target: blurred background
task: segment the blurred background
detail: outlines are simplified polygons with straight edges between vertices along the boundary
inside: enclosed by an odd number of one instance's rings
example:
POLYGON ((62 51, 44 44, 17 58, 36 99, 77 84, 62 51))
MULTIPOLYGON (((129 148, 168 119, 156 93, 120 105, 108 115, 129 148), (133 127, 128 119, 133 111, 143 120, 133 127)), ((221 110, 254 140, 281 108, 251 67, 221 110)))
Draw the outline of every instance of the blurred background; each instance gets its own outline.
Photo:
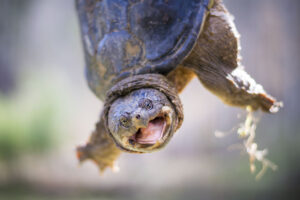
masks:
MULTIPOLYGON (((235 132, 222 138, 215 137, 214 132, 218 130, 230 130, 245 120, 246 112, 240 109, 227 106, 209 92, 195 78, 181 95, 185 110, 185 120, 182 127, 164 150, 152 154, 140 155, 122 154, 118 162, 121 169, 119 173, 114 173, 109 169, 101 176, 96 166, 91 161, 79 166, 75 153, 75 146, 86 141, 99 117, 102 104, 89 90, 84 78, 84 60, 79 28, 73 0, 0 0, 0 199, 167 199, 295 199, 300 198, 300 114, 299 102, 300 72, 299 64, 300 60, 300 1, 294 0, 225 0, 225 4, 234 16, 236 24, 241 36, 243 62, 248 72, 271 94, 284 102, 284 108, 275 115, 257 113, 261 118, 256 131, 259 148, 269 148, 268 158, 279 166, 277 171, 268 170, 261 180, 257 181, 249 169, 249 162, 247 154, 241 154, 241 150, 229 150, 233 144, 243 144, 235 132)), ((258 171, 262 166, 257 162, 258 171)))

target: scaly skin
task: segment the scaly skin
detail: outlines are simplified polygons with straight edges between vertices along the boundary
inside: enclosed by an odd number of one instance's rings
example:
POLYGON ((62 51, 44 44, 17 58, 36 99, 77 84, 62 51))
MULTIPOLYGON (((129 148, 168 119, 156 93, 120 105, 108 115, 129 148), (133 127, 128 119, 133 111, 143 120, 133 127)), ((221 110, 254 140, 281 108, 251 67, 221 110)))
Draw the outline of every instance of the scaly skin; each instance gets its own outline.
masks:
MULTIPOLYGON (((143 90, 143 88, 152 88, 165 94, 166 96, 174 106, 176 122, 175 127, 165 145, 172 135, 181 125, 183 118, 182 107, 178 95, 192 79, 193 77, 197 76, 203 85, 213 93, 222 99, 224 103, 234 106, 244 107, 249 107, 253 110, 261 109, 267 112, 277 112, 282 105, 265 92, 261 85, 257 84, 244 70, 240 62, 239 53, 239 36, 235 28, 232 17, 226 9, 221 0, 216 0, 209 13, 200 35, 192 51, 186 59, 174 70, 168 73, 166 77, 159 75, 152 74, 138 75, 131 74, 130 77, 115 84, 107 94, 105 106, 100 120, 87 145, 78 148, 77 151, 80 162, 89 159, 94 160, 102 172, 106 167, 113 167, 115 161, 121 152, 121 150, 137 153, 142 153, 142 150, 135 148, 134 151, 126 146, 131 144, 124 143, 113 134, 114 130, 118 125, 119 121, 118 114, 122 111, 114 111, 113 115, 109 117, 110 108, 113 104, 120 97, 125 97, 122 101, 128 101, 128 97, 136 90, 143 90), (109 122, 111 129, 108 128, 109 122)), ((138 108, 133 106, 137 103, 133 101, 133 105, 129 106, 131 114, 135 112, 138 108)), ((147 115, 148 122, 153 115, 147 115)), ((105 83, 111 81, 111 79, 104 79, 105 83)), ((99 95, 101 99, 105 97, 103 93, 99 95)), ((99 91, 104 91, 100 84, 99 91)), ((99 64, 97 65, 102 69, 105 67, 99 64)), ((132 127, 136 131, 137 125, 132 127)), ((102 73, 107 73, 104 69, 102 73)), ((114 104, 114 108, 119 107, 114 104)), ((89 60, 91 63, 94 58, 89 60)), ((91 66, 97 67, 97 66, 92 64, 91 66)), ((99 90, 93 90, 97 93, 99 90)), ((148 152, 156 150, 155 148, 148 152)), ((121 104, 125 102, 117 102, 121 104)), ((141 94, 140 98, 144 97, 141 94)), ((133 120, 131 115, 130 120, 133 120)))
POLYGON ((194 71, 194 72, 205 87, 220 98, 225 103, 234 106, 244 107, 249 107, 253 110, 261 109, 266 112, 276 113, 282 105, 272 97, 266 93, 261 85, 256 83, 254 79, 246 72, 240 62, 240 58, 239 51, 240 47, 239 40, 239 35, 233 22, 233 18, 226 9, 221 0, 216 0, 214 6, 210 9, 210 13, 207 18, 202 32, 193 50, 187 59, 185 59, 182 65, 194 71))
POLYGON ((173 83, 174 86, 175 84, 176 90, 179 92, 177 93, 181 93, 188 84, 196 75, 190 68, 185 67, 181 65, 179 65, 176 69, 170 72, 167 76, 168 80, 173 83))

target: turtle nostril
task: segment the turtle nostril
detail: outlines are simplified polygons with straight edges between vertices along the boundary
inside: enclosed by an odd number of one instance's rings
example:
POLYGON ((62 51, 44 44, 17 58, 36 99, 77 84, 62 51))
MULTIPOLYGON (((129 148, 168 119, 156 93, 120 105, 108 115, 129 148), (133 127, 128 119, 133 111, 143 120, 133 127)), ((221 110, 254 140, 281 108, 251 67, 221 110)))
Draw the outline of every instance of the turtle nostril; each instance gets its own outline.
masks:
POLYGON ((136 116, 136 119, 140 119, 141 117, 138 113, 136 116))
POLYGON ((130 139, 128 140, 129 144, 134 145, 135 141, 132 139, 130 139))

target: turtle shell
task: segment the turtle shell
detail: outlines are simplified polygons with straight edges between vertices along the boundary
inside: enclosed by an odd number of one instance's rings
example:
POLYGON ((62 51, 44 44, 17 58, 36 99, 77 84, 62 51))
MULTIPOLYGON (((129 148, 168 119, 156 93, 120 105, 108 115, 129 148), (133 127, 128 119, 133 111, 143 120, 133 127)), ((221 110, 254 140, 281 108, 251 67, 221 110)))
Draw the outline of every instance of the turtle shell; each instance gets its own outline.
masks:
POLYGON ((77 9, 79 14, 80 24, 85 51, 86 65, 86 75, 90 87, 99 98, 103 100, 108 89, 117 82, 127 77, 140 74, 153 73, 166 74, 173 70, 189 53, 192 49, 199 35, 208 8, 213 0, 107 0, 77 0, 77 9))

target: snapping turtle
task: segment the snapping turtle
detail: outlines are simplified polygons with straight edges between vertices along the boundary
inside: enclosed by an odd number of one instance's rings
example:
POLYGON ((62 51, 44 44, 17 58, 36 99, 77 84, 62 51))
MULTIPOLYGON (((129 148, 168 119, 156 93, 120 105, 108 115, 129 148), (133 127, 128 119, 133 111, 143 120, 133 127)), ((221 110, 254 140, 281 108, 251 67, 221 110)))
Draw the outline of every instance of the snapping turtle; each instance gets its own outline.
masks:
POLYGON ((105 104, 99 121, 87 144, 77 148, 77 155, 80 161, 88 159, 94 160, 102 172, 107 167, 113 167, 116 159, 122 151, 134 153, 146 153, 158 150, 165 146, 182 123, 183 119, 183 109, 178 95, 195 75, 202 84, 227 104, 244 108, 249 107, 253 110, 261 109, 272 113, 277 112, 281 104, 265 92, 261 85, 257 84, 245 71, 240 62, 239 49, 239 35, 233 22, 233 18, 223 4, 222 0, 76 0, 85 52, 86 68, 86 75, 89 87, 105 104))

